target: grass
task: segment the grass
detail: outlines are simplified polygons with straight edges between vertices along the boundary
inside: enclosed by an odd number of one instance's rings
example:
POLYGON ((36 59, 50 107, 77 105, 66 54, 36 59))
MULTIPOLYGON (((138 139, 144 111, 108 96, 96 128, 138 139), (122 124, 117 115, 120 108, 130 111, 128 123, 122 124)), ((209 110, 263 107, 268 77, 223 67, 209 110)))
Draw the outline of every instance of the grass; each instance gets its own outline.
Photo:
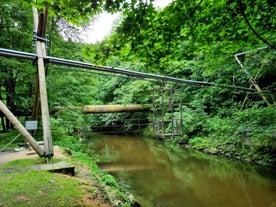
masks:
POLYGON ((53 206, 57 207, 62 206, 82 206, 80 202, 79 202, 84 195, 83 188, 81 182, 75 179, 62 175, 48 172, 44 171, 34 171, 30 170, 30 165, 37 164, 40 160, 19 160, 5 164, 0 167, 0 192, 1 190, 0 199, 0 206, 46 206, 48 207, 53 206))
POLYGON ((14 148, 18 148, 18 144, 24 142, 24 138, 23 140, 22 136, 19 137, 12 142, 11 141, 17 136, 18 136, 19 133, 15 131, 11 131, 7 133, 0 133, 0 150, 4 148, 5 147, 6 147, 5 150, 13 150, 14 148), (7 145, 10 141, 11 143, 8 145, 7 145))
MULTIPOLYGON (((45 163, 45 159, 41 158, 34 160, 30 159, 13 161, 0 166, 0 206, 35 206, 48 207, 52 206, 59 207, 64 206, 68 207, 75 206, 88 206, 109 207, 117 202, 120 202, 120 206, 130 207, 132 200, 129 199, 129 194, 117 184, 116 180, 111 176, 99 170, 96 164, 95 159, 89 156, 83 151, 80 143, 76 141, 76 137, 63 135, 59 137, 61 141, 54 143, 60 146, 65 146, 70 152, 65 160, 67 161, 76 167, 76 175, 74 178, 58 174, 42 171, 33 171, 31 167, 33 165, 41 163, 45 163)), ((14 134, 10 133, 5 134, 0 134, 0 145, 5 145, 14 134)), ((8 148, 13 149, 21 140, 17 140, 8 148)), ((55 162, 60 160, 54 159, 55 162)))

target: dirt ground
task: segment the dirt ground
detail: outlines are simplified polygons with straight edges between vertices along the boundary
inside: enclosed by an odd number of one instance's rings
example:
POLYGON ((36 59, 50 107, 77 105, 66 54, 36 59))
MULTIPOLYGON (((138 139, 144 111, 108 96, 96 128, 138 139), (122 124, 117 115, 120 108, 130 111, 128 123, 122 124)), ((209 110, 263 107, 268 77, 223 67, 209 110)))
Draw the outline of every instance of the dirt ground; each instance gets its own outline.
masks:
MULTIPOLYGON (((39 157, 33 150, 23 147, 21 148, 16 148, 15 150, 11 151, 6 151, 0 152, 0 164, 6 163, 14 160, 23 159, 35 159, 39 157)), ((63 153, 61 148, 57 146, 54 146, 54 157, 59 159, 63 159, 67 157, 63 154, 63 153)))

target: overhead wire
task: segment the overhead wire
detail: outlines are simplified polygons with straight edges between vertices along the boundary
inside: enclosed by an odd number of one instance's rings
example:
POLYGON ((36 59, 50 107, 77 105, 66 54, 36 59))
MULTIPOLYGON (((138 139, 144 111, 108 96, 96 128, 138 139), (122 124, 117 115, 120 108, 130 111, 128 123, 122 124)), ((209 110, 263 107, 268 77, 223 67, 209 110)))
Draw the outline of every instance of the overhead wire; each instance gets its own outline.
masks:
MULTIPOLYGON (((57 66, 55 65, 50 64, 48 65, 50 69, 48 70, 56 70, 71 71, 81 73, 95 74, 96 75, 113 77, 124 78, 135 80, 140 80, 157 83, 161 83, 164 85, 166 85, 166 81, 164 80, 149 79, 145 79, 141 77, 137 77, 126 75, 122 75, 105 72, 99 72, 88 70, 83 69, 79 69, 72 67, 57 66)), ((182 88, 183 86, 184 85, 178 82, 174 82, 176 83, 170 83, 175 86, 174 87, 178 88, 182 88)), ((201 85, 190 85, 193 87, 201 87, 201 85)), ((254 94, 257 92, 253 91, 250 93, 254 94)))
MULTIPOLYGON (((140 79, 145 80, 142 78, 136 77, 124 75, 112 74, 105 72, 99 72, 87 70, 82 70, 74 68, 65 67, 55 66, 50 64, 49 67, 55 70, 59 70, 70 71, 84 73, 99 75, 114 77, 122 78, 135 79, 135 80, 140 79)), ((144 81, 160 82, 160 81, 152 79, 153 80, 148 79, 150 80, 146 80, 144 81)))
MULTIPOLYGON (((188 80, 174 77, 167 76, 134 71, 119 68, 104 66, 98 66, 88 63, 70 60, 59 58, 49 56, 44 60, 47 62, 53 64, 61 65, 70 66, 86 69, 90 70, 94 70, 103 72, 107 72, 136 77, 140 77, 144 79, 152 79, 164 81, 169 82, 192 85, 213 86, 238 90, 254 92, 257 91, 253 89, 240 86, 233 85, 219 84, 211 82, 201 81, 188 80)), ((37 58, 36 54, 29 53, 12 50, 1 48, 0 49, 0 55, 12 57, 28 59, 33 61, 37 58)), ((270 91, 262 91, 263 93, 265 92, 269 92, 270 94, 270 91)))

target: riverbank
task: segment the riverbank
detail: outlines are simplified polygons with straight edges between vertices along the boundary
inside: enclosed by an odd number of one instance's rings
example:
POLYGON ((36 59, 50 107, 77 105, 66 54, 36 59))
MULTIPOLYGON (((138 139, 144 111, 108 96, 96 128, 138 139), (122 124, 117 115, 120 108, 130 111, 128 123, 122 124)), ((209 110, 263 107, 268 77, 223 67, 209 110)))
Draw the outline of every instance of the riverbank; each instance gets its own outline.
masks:
POLYGON ((166 147, 172 148, 179 147, 188 150, 202 152, 209 155, 227 158, 228 159, 238 160, 243 162, 265 166, 272 168, 276 168, 276 160, 274 154, 268 154, 257 152, 248 145, 242 145, 238 147, 234 144, 224 143, 217 143, 217 140, 212 142, 212 140, 208 140, 208 138, 201 138, 199 137, 189 140, 189 142, 183 140, 182 138, 177 137, 169 140, 165 140, 166 147))
POLYGON ((29 150, 21 148, 14 151, 9 151, 1 152, 0 161, 0 173, 1 177, 0 182, 0 188, 1 192, 0 199, 0 206, 86 206, 97 206, 101 207, 120 206, 130 206, 135 204, 131 195, 119 187, 114 178, 98 169, 94 161, 89 158, 84 154, 80 152, 74 152, 67 148, 62 149, 58 147, 54 147, 55 151, 54 163, 65 161, 75 167, 75 176, 71 176, 57 173, 52 173, 45 171, 38 171, 34 170, 33 166, 44 164, 46 159, 40 158, 35 154, 27 155, 29 150))
POLYGON ((247 109, 240 111, 233 109, 226 114, 211 115, 200 109, 194 109, 184 106, 183 109, 183 136, 168 139, 169 145, 179 145, 186 148, 202 151, 208 154, 223 156, 228 158, 275 167, 276 163, 276 110, 275 106, 260 108, 247 109))

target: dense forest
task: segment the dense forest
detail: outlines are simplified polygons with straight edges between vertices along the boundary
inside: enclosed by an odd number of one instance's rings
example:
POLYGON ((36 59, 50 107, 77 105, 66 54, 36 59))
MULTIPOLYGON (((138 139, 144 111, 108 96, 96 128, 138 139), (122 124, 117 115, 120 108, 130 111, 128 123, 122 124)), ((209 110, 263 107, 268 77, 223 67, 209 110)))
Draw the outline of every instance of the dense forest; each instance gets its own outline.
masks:
MULTIPOLYGON (((156 87, 177 88, 182 92, 178 96, 183 104, 175 113, 176 117, 181 113, 183 117, 183 135, 167 138, 171 143, 208 152, 250 161, 276 165, 276 112, 275 101, 276 89, 276 2, 271 0, 174 0, 164 8, 155 8, 152 0, 110 1, 52 1, 46 0, 35 3, 38 8, 48 7, 50 14, 47 27, 48 40, 47 53, 51 56, 100 65, 179 78, 188 80, 212 82, 214 86, 206 86, 150 81, 139 78, 126 77, 93 71, 47 64, 47 85, 50 110, 57 106, 65 106, 64 110, 51 115, 51 123, 53 130, 53 138, 57 140, 61 133, 73 134, 77 131, 89 129, 93 126, 109 127, 119 124, 123 130, 129 130, 136 126, 129 119, 151 119, 152 115, 148 113, 112 113, 92 115, 83 115, 79 109, 85 105, 102 104, 152 104, 152 92, 156 87), (84 43, 80 38, 84 29, 97 13, 103 12, 121 12, 121 16, 114 24, 111 34, 95 44, 84 43), (249 92, 235 88, 236 86, 255 89, 249 92), (235 54, 239 54, 237 62, 235 54), (221 87, 226 85, 234 87, 221 87), (256 84, 260 89, 256 90, 256 84)), ((36 71, 36 67, 29 61, 0 56, 0 98, 9 108, 16 115, 23 121, 29 118, 32 110, 36 71)), ((27 52, 35 52, 32 45, 33 27, 32 7, 28 1, 13 0, 15 1, 0 0, 0 47, 27 52)), ((13 128, 7 119, 1 114, 1 132, 6 132, 13 128)), ((148 136, 153 133, 149 125, 144 131, 148 136)), ((167 125, 167 130, 173 126, 167 125)))

